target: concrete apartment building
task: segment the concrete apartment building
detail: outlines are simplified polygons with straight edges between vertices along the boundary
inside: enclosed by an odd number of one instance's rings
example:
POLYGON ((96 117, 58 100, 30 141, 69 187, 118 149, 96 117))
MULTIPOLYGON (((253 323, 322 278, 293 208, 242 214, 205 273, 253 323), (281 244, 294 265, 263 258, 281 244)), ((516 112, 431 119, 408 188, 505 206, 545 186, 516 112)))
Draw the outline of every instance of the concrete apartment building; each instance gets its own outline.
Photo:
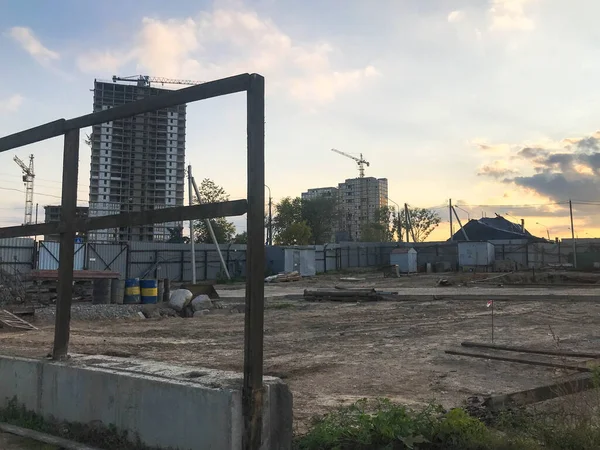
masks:
MULTIPOLYGON (((91 160, 89 202, 89 216, 92 217, 184 205, 186 104, 174 107, 94 126, 91 138, 91 160)), ((139 84, 107 82, 95 80, 94 89, 93 112, 100 111, 162 93, 167 90, 139 84)), ((168 223, 95 231, 90 232, 89 239, 95 241, 162 241, 169 237, 169 228, 182 225, 178 223, 168 223)))
MULTIPOLYGON (((58 222, 60 221, 61 213, 61 205, 48 205, 44 207, 44 214, 45 212, 44 221, 45 223, 58 222)), ((88 207, 84 207, 78 206, 76 209, 76 217, 83 218, 88 217, 89 209, 88 207)), ((56 235, 45 235, 43 240, 50 241, 59 241, 59 234, 56 235)))
POLYGON ((330 187, 322 188, 312 188, 300 195, 303 200, 308 200, 322 196, 333 197, 337 196, 339 212, 339 221, 334 227, 334 232, 339 240, 345 240, 360 241, 362 224, 373 222, 375 218, 375 212, 380 208, 388 205, 388 182, 386 178, 363 177, 363 178, 346 179, 344 183, 340 183, 337 188, 330 187))
POLYGON ((301 200, 310 200, 321 197, 333 198, 337 198, 338 194, 338 189, 334 187, 326 187, 322 188, 312 188, 307 190, 309 191, 301 193, 301 200))

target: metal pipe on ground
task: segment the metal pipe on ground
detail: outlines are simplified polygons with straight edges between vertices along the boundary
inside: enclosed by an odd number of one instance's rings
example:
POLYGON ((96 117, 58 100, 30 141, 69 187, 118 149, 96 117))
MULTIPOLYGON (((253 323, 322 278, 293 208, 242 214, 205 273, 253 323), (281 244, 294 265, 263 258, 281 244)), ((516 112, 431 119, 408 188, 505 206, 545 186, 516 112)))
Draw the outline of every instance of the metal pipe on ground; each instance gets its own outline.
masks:
POLYGON ((461 343, 461 346, 469 348, 475 348, 492 349, 506 351, 535 354, 567 357, 582 358, 600 359, 600 353, 587 352, 569 351, 545 350, 539 350, 526 347, 479 343, 466 341, 461 343))

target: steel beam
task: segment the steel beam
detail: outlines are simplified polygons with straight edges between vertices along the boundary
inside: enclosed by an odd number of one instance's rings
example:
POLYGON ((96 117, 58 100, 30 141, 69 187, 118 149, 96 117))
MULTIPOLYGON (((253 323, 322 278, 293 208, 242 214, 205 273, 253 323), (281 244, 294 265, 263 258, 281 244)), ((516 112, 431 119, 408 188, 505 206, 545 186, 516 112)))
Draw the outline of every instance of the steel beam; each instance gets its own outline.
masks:
POLYGON ((246 298, 244 344, 244 379, 242 395, 242 405, 244 421, 244 432, 242 446, 243 450, 259 450, 261 443, 263 397, 263 346, 264 324, 264 274, 265 260, 264 229, 264 87, 264 78, 254 73, 251 77, 247 95, 247 143, 248 149, 247 172, 247 194, 248 202, 247 225, 248 240, 247 251, 247 265, 249 269, 246 280, 246 298))
POLYGON ((0 138, 0 152, 23 146, 58 136, 72 129, 78 129, 125 118, 157 110, 197 101, 244 91, 248 89, 251 75, 247 74, 238 75, 201 84, 151 97, 105 110, 89 114, 68 120, 62 119, 4 137, 0 138))
POLYGON ((60 244, 57 295, 55 327, 54 343, 52 355, 53 359, 58 360, 67 358, 70 330, 70 322, 73 282, 74 256, 74 244, 76 233, 73 227, 73 222, 76 216, 77 200, 77 191, 79 156, 79 129, 69 131, 65 134, 64 145, 62 187, 61 218, 62 230, 60 234, 60 244))
MULTIPOLYGON (((77 232, 84 232, 92 230, 123 227, 175 221, 194 220, 243 215, 247 210, 247 200, 236 200, 225 202, 151 210, 96 217, 91 217, 84 218, 78 217, 68 224, 77 232)), ((60 233, 66 229, 65 223, 48 223, 0 228, 0 238, 20 237, 60 233)))

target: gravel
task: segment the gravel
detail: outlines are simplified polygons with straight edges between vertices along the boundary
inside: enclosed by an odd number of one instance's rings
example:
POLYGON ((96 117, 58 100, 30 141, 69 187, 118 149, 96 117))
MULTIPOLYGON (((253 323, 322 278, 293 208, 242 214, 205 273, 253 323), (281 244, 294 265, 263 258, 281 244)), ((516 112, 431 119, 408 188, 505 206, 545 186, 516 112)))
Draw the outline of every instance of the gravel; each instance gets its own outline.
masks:
MULTIPOLYGON (((135 317, 139 317, 137 313, 141 311, 143 305, 137 304, 130 305, 110 304, 73 303, 71 310, 71 320, 91 320, 114 319, 118 319, 135 317)), ((49 307, 36 308, 35 313, 36 320, 45 321, 54 321, 56 314, 56 310, 55 306, 47 306, 49 307)))

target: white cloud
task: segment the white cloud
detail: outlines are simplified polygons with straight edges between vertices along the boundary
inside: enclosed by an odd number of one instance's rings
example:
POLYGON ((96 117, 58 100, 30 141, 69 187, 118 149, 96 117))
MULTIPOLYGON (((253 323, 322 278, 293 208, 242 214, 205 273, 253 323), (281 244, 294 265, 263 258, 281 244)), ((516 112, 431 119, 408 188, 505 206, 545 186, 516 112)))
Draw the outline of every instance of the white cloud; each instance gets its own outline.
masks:
POLYGON ((0 112, 13 112, 18 110, 22 104, 24 99, 20 94, 15 94, 10 97, 4 100, 0 99, 0 112))
POLYGON ((455 10, 450 13, 447 18, 448 22, 452 23, 459 22, 465 18, 465 14, 464 12, 459 10, 455 10))
POLYGON ((217 8, 192 19, 176 20, 144 19, 131 48, 121 53, 113 51, 91 52, 79 58, 79 69, 88 72, 115 71, 129 63, 135 63, 137 71, 153 75, 174 78, 194 79, 204 81, 246 72, 258 72, 269 78, 268 88, 286 92, 294 99, 313 103, 327 103, 343 92, 358 89, 364 81, 378 74, 377 69, 370 65, 360 68, 341 69, 333 66, 332 57, 337 51, 329 42, 298 43, 268 18, 262 18, 254 11, 238 9, 217 8))
POLYGON ((45 47, 30 28, 22 27, 14 27, 9 29, 7 35, 20 44, 22 48, 41 64, 46 64, 54 60, 60 59, 60 54, 45 47))
POLYGON ((491 0, 491 6, 490 11, 491 21, 490 28, 493 30, 516 30, 529 31, 535 29, 535 22, 525 13, 525 5, 533 0, 491 0))

